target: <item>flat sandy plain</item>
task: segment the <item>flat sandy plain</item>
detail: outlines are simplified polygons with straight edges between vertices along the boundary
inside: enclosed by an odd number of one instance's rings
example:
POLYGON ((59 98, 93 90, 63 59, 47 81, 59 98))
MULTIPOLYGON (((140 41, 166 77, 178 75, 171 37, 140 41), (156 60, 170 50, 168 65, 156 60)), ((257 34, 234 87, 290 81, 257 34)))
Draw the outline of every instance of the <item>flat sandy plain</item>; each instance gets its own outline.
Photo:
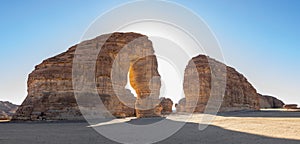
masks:
MULTIPOLYGON (((206 144, 300 144, 300 112, 293 112, 273 110, 263 110, 265 111, 253 112, 235 112, 219 114, 207 128, 199 132, 197 120, 204 115, 198 114, 194 115, 180 130, 170 137, 157 143, 165 144, 179 144, 184 143, 193 144, 197 144, 201 143, 206 144)), ((0 125, 0 144, 49 144, 92 144, 97 143, 101 144, 116 143, 99 134, 86 122, 46 122, 40 123, 34 122, 12 123, 2 122, 0 125)), ((154 122, 158 120, 158 118, 137 119, 129 118, 118 121, 136 124, 146 124, 150 122, 154 122)), ((177 114, 174 114, 169 117, 169 121, 179 122, 181 115, 177 114)), ((112 121, 108 121, 95 126, 104 126, 110 124, 115 125, 119 124, 112 121)), ((135 136, 128 136, 132 138, 135 136)))

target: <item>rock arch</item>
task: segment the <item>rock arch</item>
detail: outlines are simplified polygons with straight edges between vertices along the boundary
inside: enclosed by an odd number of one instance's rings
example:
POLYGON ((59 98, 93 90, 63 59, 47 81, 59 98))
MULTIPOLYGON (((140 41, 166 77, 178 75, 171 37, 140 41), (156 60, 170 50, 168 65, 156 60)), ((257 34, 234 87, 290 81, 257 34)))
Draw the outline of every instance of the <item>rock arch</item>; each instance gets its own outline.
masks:
MULTIPOLYGON (((142 117, 159 116, 161 111, 161 106, 155 102, 158 100, 159 94, 157 91, 160 87, 160 77, 157 70, 157 62, 151 42, 146 36, 135 33, 111 33, 113 34, 102 35, 91 40, 85 41, 81 43, 87 49, 97 49, 99 45, 102 45, 101 49, 96 61, 96 70, 95 74, 97 91, 107 110, 115 117, 122 117, 133 116, 142 117), (130 91, 125 89, 127 81, 127 75, 130 68, 131 82, 138 93, 137 101, 130 91), (112 77, 111 72, 115 69, 111 69, 116 62, 119 66, 119 73, 115 77, 117 81, 112 81, 112 77), (135 111, 135 107, 139 107, 147 102, 149 100, 151 109, 143 109, 135 111), (152 77, 156 77, 156 81, 152 81, 152 77), (151 82, 152 90, 148 86, 151 82), (151 100, 146 98, 151 96, 151 100), (121 94, 117 95, 119 91, 121 94)), ((84 120, 79 109, 74 95, 74 91, 72 83, 72 68, 75 51, 78 45, 75 45, 63 53, 43 61, 42 63, 36 66, 34 71, 29 75, 28 82, 28 95, 13 117, 13 120, 39 120, 41 116, 47 120, 84 120)))

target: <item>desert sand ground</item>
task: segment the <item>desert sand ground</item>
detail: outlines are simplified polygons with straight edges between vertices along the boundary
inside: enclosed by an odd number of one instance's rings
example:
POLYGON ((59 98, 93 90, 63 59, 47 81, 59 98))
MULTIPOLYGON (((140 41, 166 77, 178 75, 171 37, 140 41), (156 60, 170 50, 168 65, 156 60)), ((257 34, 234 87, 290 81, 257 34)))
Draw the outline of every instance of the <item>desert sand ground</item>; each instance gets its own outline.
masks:
MULTIPOLYGON (((255 112, 240 112, 222 113, 215 117, 211 124, 205 129, 201 131, 198 128, 199 124, 197 123, 201 117, 205 116, 201 114, 197 114, 187 121, 185 125, 180 130, 170 137, 157 143, 175 144, 179 143, 200 144, 198 143, 208 144, 286 144, 300 144, 300 112, 294 112, 266 110, 265 111, 255 112)), ((88 143, 90 144, 99 143, 103 144, 108 143, 116 143, 97 133, 92 127, 102 127, 112 125, 117 125, 120 123, 125 122, 133 124, 146 124, 160 120, 159 118, 136 119, 132 118, 125 119, 108 121, 100 124, 92 125, 92 126, 85 122, 62 122, 34 123, 30 122, 16 123, 0 123, 0 144, 33 144, 37 143, 62 144, 77 144, 88 143)), ((176 123, 182 122, 183 115, 173 114, 167 118, 168 120, 176 123)), ((134 136, 124 134, 124 137, 134 138, 134 136)))

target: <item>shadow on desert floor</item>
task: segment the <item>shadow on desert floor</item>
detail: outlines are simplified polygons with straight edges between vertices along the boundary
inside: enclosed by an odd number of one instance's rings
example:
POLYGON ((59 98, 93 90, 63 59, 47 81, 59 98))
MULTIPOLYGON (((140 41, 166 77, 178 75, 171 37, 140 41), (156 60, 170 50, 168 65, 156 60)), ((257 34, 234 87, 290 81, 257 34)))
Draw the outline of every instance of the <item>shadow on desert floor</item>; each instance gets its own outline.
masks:
POLYGON ((241 111, 231 112, 219 113, 218 116, 231 117, 257 117, 274 118, 300 118, 300 111, 290 111, 268 110, 265 110, 261 111, 241 111))
MULTIPOLYGON (((93 128, 89 127, 87 123, 4 123, 0 125, 0 143, 15 144, 23 143, 26 144, 44 143, 48 144, 59 143, 65 143, 80 144, 85 143, 94 144, 98 143, 105 144, 117 143, 112 141, 97 133, 93 128)), ((229 130, 216 126, 211 125, 202 131, 198 131, 199 124, 195 123, 188 122, 178 131, 170 137, 157 143, 161 144, 179 144, 183 143, 196 144, 264 144, 299 144, 300 141, 288 139, 280 138, 275 138, 240 132, 229 130)), ((151 124, 165 120, 171 123, 178 124, 182 124, 183 122, 168 120, 161 118, 149 118, 147 119, 132 119, 125 123, 136 125, 144 125, 151 124)), ((121 124, 112 124, 110 126, 117 126, 121 124)), ((102 127, 109 127, 110 125, 99 126, 102 127)), ((157 131, 158 134, 161 131, 157 131)))

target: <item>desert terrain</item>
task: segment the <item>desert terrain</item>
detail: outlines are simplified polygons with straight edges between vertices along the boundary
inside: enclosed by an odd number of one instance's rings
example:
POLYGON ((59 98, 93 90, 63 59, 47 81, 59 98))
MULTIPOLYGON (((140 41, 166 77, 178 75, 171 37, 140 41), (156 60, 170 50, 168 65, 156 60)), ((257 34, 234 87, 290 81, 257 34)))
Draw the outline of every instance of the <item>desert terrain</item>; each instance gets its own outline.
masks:
MULTIPOLYGON (((198 126, 199 118, 203 117, 203 114, 194 114, 191 119, 187 120, 185 125, 180 130, 170 137, 157 143, 189 143, 193 144, 204 143, 208 144, 212 143, 216 144, 221 143, 233 144, 237 143, 250 144, 254 143, 259 144, 271 143, 274 144, 296 144, 300 143, 300 112, 294 112, 274 110, 265 110, 261 111, 228 112, 218 114, 210 125, 206 129, 199 131, 198 126)), ((152 118, 138 119, 131 117, 133 118, 120 119, 116 124, 115 120, 109 121, 92 126, 85 122, 24 122, 20 123, 12 122, 4 122, 0 123, 0 142, 3 143, 15 144, 24 143, 47 143, 51 144, 56 143, 70 143, 74 144, 89 143, 116 143, 97 133, 92 127, 101 127, 113 125, 118 125, 122 122, 133 124, 141 124, 145 125, 149 123, 155 123, 163 118, 152 118)), ((181 114, 173 114, 165 118, 169 121, 176 123, 181 123, 185 121, 179 121, 184 116, 181 114)), ((130 138, 134 138, 135 137, 127 133, 122 136, 130 138)))

